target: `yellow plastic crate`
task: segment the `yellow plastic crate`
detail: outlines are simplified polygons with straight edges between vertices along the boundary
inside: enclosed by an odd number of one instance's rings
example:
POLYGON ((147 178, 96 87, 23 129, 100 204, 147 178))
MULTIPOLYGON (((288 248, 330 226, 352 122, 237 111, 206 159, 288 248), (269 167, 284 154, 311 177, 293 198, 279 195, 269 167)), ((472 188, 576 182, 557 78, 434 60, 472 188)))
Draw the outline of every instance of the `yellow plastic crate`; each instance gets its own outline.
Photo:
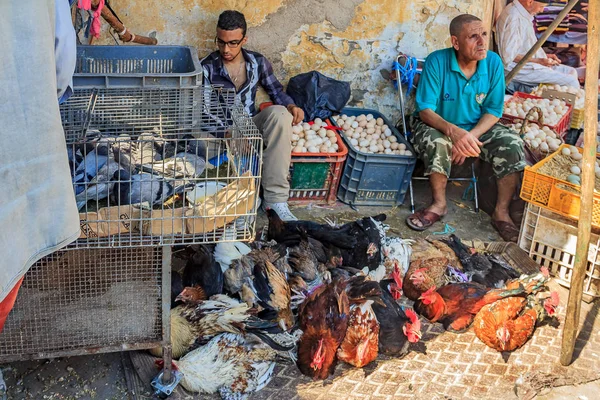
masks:
MULTIPOLYGON (((520 195, 522 199, 530 203, 540 206, 564 216, 578 221, 580 210, 580 194, 564 189, 568 187, 572 188, 580 192, 580 186, 571 183, 567 181, 552 177, 538 172, 541 167, 562 151, 563 148, 571 146, 562 144, 557 151, 543 160, 531 167, 525 167, 524 176, 520 195)), ((592 224, 595 228, 600 228, 600 194, 594 193, 593 201, 592 224)))

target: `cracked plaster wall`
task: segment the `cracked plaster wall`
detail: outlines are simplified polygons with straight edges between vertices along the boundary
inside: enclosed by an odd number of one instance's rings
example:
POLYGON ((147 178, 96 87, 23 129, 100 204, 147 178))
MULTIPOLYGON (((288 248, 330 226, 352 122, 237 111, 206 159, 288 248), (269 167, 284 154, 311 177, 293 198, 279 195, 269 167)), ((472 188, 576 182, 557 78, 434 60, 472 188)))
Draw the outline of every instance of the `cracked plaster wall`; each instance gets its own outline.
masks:
MULTIPOLYGON (((314 69, 334 78, 352 82, 351 105, 378 109, 395 120, 399 115, 395 93, 392 85, 382 77, 382 70, 388 70, 399 51, 418 57, 424 57, 431 52, 449 45, 448 24, 453 17, 461 13, 470 13, 480 17, 490 26, 494 0, 261 0, 112 0, 111 5, 122 20, 135 33, 147 35, 155 31, 160 44, 191 45, 197 47, 200 57, 214 50, 214 35, 218 14, 224 9, 237 9, 245 14, 249 24, 247 48, 263 53, 272 61, 277 75, 284 84, 291 76, 314 69)), ((115 44, 108 33, 107 24, 103 24, 104 33, 97 44, 115 44)))

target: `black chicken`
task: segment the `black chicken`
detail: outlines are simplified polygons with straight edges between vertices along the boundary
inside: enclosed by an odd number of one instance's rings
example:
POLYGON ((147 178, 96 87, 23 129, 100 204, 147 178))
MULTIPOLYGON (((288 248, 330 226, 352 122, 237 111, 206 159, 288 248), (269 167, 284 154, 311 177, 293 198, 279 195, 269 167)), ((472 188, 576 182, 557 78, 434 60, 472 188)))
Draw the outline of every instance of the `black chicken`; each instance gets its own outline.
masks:
POLYGON ((270 209, 266 211, 269 222, 267 234, 269 240, 274 240, 278 243, 283 243, 290 247, 298 245, 302 239, 303 235, 311 237, 323 243, 329 243, 339 248, 352 249, 356 243, 356 238, 347 234, 347 232, 343 231, 339 228, 324 224, 320 224, 310 221, 282 221, 274 210, 270 209))
POLYGON ((182 292, 184 288, 181 275, 177 272, 172 270, 171 275, 171 308, 173 308, 177 306, 179 302, 177 301, 176 300, 177 296, 182 292))
POLYGON ((188 260, 182 274, 182 282, 184 287, 189 287, 200 286, 204 291, 208 299, 212 296, 223 292, 223 281, 224 279, 222 270, 219 264, 215 261, 211 251, 207 246, 201 245, 189 246, 195 251, 188 260))
POLYGON ((343 260, 343 267, 351 267, 361 269, 366 266, 371 270, 376 269, 380 264, 382 259, 381 254, 381 247, 382 233, 377 223, 382 222, 386 219, 386 214, 380 214, 373 217, 365 217, 356 221, 345 224, 340 227, 340 231, 345 233, 350 237, 355 238, 356 244, 352 249, 340 248, 341 255, 343 260))
POLYGON ((475 251, 464 245, 456 235, 451 235, 449 239, 443 240, 455 253, 463 266, 463 272, 470 278, 472 282, 478 283, 489 288, 502 288, 508 280, 519 278, 520 274, 509 265, 494 254, 483 254, 475 251))
POLYGON ((380 325, 379 338, 379 353, 397 357, 403 357, 408 353, 410 344, 419 341, 421 336, 421 327, 420 322, 414 311, 410 309, 405 310, 399 306, 388 291, 388 285, 394 282, 390 280, 383 280, 380 282, 381 290, 381 300, 384 306, 376 302, 372 304, 372 308, 380 325))

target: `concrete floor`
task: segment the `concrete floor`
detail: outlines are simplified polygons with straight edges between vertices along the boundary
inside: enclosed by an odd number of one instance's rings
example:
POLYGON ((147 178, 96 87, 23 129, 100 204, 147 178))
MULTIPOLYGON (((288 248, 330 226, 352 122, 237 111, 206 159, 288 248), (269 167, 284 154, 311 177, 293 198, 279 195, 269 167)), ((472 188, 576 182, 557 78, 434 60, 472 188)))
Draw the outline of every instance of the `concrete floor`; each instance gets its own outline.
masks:
MULTIPOLYGON (((8 388, 9 399, 112 399, 145 398, 128 392, 120 353, 113 353, 48 360, 17 362, 1 366, 8 388)), ((433 339, 429 343, 428 355, 418 354, 399 363, 394 360, 381 361, 370 371, 355 370, 345 367, 339 367, 334 380, 322 386, 299 377, 294 365, 282 366, 271 384, 255 397, 281 399, 291 397, 303 399, 324 398, 397 398, 409 396, 408 398, 453 399, 463 398, 463 395, 417 389, 424 383, 418 379, 414 384, 407 372, 431 355, 436 355, 436 348, 453 339, 454 335, 441 335, 436 325, 430 325, 426 333, 433 339), (398 397, 398 389, 405 386, 407 391, 398 397)), ((473 213, 473 202, 460 200, 465 186, 449 185, 449 212, 443 223, 437 223, 429 232, 417 233, 408 229, 403 221, 410 212, 408 205, 396 208, 360 207, 356 210, 341 204, 330 207, 310 206, 294 207, 293 212, 300 218, 321 221, 327 216, 341 222, 349 221, 365 215, 373 215, 384 212, 388 215, 387 223, 391 226, 390 234, 405 237, 425 236, 437 231, 443 231, 445 222, 456 229, 457 235, 466 240, 496 241, 501 240, 489 223, 489 216, 483 212, 473 213)), ((539 399, 554 400, 567 398, 592 399, 600 392, 600 380, 579 386, 570 386, 543 391, 539 399)), ((417 183, 414 196, 420 200, 417 207, 426 205, 429 197, 426 183, 417 183)), ((516 398, 515 394, 508 391, 501 391, 478 398, 516 398)), ((498 354, 483 348, 475 351, 478 357, 489 358, 498 354)), ((559 331, 547 331, 543 339, 557 343, 559 331)), ((527 354, 515 355, 517 364, 528 361, 527 354)), ((599 335, 589 338, 590 347, 598 347, 599 335)), ((440 375, 433 376, 431 371, 423 371, 432 381, 446 376, 440 375)), ((259 215, 257 229, 267 221, 264 215, 259 215)), ((465 334, 460 340, 472 340, 474 335, 465 334)), ((597 318, 593 318, 592 325, 597 325, 597 318)), ((592 355, 598 357, 600 348, 592 355)), ((596 372, 592 363, 590 373, 596 372)), ((473 348, 481 344, 474 341, 473 348)), ((597 328, 588 327, 597 333, 597 328)), ((440 357, 434 364, 440 364, 440 357)))

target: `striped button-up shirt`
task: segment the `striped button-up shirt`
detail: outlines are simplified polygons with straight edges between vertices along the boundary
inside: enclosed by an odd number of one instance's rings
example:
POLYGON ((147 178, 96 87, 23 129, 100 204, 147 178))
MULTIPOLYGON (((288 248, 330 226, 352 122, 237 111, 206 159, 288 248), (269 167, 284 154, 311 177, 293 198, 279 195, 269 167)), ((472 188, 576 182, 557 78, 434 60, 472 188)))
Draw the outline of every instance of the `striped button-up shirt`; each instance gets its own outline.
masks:
MULTIPOLYGON (((263 87, 271 99, 274 104, 286 106, 294 103, 293 99, 284 92, 281 84, 274 75, 272 65, 264 56, 259 53, 242 49, 243 56, 246 61, 246 73, 247 77, 246 81, 236 94, 241 103, 250 116, 254 116, 258 111, 255 103, 257 90, 259 85, 263 87)), ((235 86, 224 66, 219 52, 215 51, 201 61, 204 77, 210 84, 216 85, 235 90, 235 86)))

